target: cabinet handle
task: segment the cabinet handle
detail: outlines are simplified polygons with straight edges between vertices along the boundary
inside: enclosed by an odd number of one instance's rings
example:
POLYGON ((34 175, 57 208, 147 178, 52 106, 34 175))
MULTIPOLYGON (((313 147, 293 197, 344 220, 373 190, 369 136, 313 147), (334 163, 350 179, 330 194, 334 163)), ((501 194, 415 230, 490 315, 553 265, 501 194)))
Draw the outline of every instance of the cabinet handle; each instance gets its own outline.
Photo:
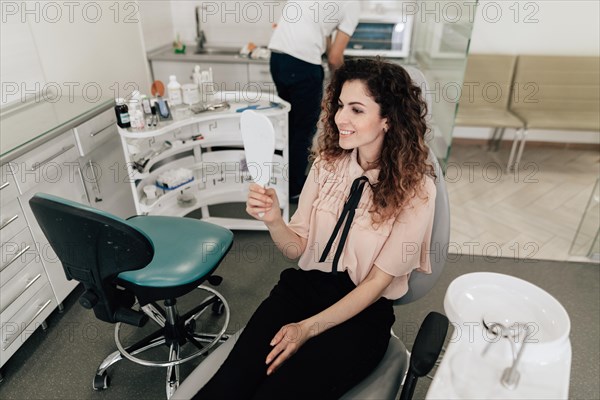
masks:
POLYGON ((44 160, 43 161, 34 163, 31 169, 31 171, 35 171, 41 167, 69 150, 75 146, 72 143, 71 145, 63 147, 62 149, 53 155, 44 160))
POLYGON ((27 289, 41 277, 41 273, 34 278, 28 280, 26 286, 20 290, 18 294, 10 296, 8 300, 9 300, 7 305, 6 301, 5 303, 1 305, 0 311, 2 312, 15 302, 14 301, 24 294, 27 289))
POLYGON ((23 249, 8 262, 0 267, 0 271, 4 270, 6 268, 19 258, 30 249, 30 246, 28 245, 23 249))
POLYGON ((10 184, 10 182, 6 182, 0 186, 0 190, 1 190, 9 186, 10 184))
POLYGON ((82 171, 79 165, 77 165, 77 169, 80 180, 83 187, 84 191, 88 204, 92 205, 91 204, 91 202, 90 197, 88 192, 87 187, 85 183, 82 175, 82 171))
POLYGON ((52 300, 47 300, 45 304, 38 306, 38 310, 32 318, 25 324, 20 324, 20 329, 16 332, 14 332, 11 336, 3 338, 2 342, 3 342, 2 350, 6 350, 14 341, 21 333, 24 329, 30 325, 44 310, 46 308, 52 303, 52 300))
POLYGON ((99 134, 103 132, 109 128, 113 126, 114 126, 115 122, 112 122, 110 123, 104 127, 97 131, 92 133, 90 133, 90 137, 94 137, 99 134))
POLYGON ((94 170, 93 161, 90 159, 88 162, 91 171, 94 184, 94 186, 97 190, 98 194, 95 198, 95 202, 99 202, 102 201, 102 197, 100 188, 98 180, 94 170))
POLYGON ((1 227, 0 225, 0 230, 4 229, 4 228, 17 219, 18 219, 18 215, 19 214, 15 215, 8 220, 2 223, 1 227))
POLYGON ((41 277, 41 273, 35 277, 29 280, 24 290, 23 290, 19 296, 24 293, 25 289, 26 290, 41 277))

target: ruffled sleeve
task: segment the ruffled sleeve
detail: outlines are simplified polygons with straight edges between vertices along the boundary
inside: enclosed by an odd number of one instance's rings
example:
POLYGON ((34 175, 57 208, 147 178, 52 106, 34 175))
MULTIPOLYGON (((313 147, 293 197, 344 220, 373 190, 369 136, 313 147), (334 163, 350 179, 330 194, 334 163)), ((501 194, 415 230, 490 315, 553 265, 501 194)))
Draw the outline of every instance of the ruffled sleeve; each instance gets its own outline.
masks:
POLYGON ((300 195, 298 203, 298 208, 290 220, 288 227, 301 237, 308 239, 310 219, 314 201, 317 199, 319 190, 321 186, 319 179, 321 175, 318 168, 320 158, 317 158, 311 168, 300 195))
POLYGON ((407 276, 414 270, 425 273, 431 273, 429 253, 435 206, 436 189, 433 180, 427 176, 422 192, 414 197, 395 220, 390 235, 373 263, 383 271, 395 277, 407 276))

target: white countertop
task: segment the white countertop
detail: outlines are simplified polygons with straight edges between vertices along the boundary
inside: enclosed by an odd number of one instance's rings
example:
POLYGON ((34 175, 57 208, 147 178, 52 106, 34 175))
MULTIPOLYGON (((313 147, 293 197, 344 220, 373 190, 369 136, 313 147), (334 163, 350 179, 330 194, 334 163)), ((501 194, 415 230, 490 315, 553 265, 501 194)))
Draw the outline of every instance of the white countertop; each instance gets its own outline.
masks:
POLYGON ((171 44, 169 44, 147 53, 148 60, 153 61, 166 61, 189 62, 199 63, 203 62, 244 63, 268 64, 270 59, 254 59, 236 54, 195 54, 195 45, 188 45, 184 54, 175 54, 171 44))
POLYGON ((3 112, 0 119, 0 159, 2 163, 7 162, 41 144, 78 125, 88 119, 108 109, 114 105, 113 98, 88 99, 81 97, 73 97, 65 96, 60 98, 55 102, 44 101, 41 96, 25 104, 17 106, 3 112))

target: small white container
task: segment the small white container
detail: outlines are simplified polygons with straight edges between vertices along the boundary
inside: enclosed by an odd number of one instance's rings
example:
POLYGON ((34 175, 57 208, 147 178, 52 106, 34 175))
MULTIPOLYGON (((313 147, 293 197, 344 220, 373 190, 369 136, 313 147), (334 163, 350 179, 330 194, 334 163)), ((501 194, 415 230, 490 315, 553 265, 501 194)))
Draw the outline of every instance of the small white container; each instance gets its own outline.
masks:
POLYGON ((175 74, 174 75, 169 76, 169 83, 167 87, 168 91, 168 96, 170 105, 174 106, 182 104, 182 100, 181 85, 177 82, 175 74))
POLYGON ((189 105, 197 104, 200 100, 200 95, 197 84, 189 83, 182 85, 183 97, 183 103, 189 105))
POLYGON ((146 196, 147 200, 152 200, 156 199, 157 195, 157 189, 155 185, 148 185, 144 186, 143 190, 146 196))

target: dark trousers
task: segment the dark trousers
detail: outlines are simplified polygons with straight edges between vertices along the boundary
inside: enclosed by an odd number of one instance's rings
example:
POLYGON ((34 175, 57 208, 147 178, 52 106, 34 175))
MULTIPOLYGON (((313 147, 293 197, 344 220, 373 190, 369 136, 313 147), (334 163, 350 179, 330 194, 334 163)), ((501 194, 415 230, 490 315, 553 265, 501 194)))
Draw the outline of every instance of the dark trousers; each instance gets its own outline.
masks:
POLYGON ((279 97, 292 104, 289 116, 289 197, 299 195, 305 182, 308 163, 309 152, 316 129, 321 109, 321 102, 323 94, 323 88, 324 72, 322 66, 309 63, 285 54, 273 52, 270 59, 270 69, 279 97))
POLYGON ((228 357, 217 373, 194 398, 211 400, 216 399, 337 399, 367 376, 379 363, 386 351, 390 336, 390 329, 394 321, 392 301, 382 298, 351 319, 310 339, 272 374, 267 376, 266 357, 271 350, 269 343, 279 329, 286 324, 300 321, 314 315, 338 301, 355 287, 346 273, 330 274, 317 271, 306 271, 288 268, 280 275, 280 280, 269 296, 257 309, 228 357))

